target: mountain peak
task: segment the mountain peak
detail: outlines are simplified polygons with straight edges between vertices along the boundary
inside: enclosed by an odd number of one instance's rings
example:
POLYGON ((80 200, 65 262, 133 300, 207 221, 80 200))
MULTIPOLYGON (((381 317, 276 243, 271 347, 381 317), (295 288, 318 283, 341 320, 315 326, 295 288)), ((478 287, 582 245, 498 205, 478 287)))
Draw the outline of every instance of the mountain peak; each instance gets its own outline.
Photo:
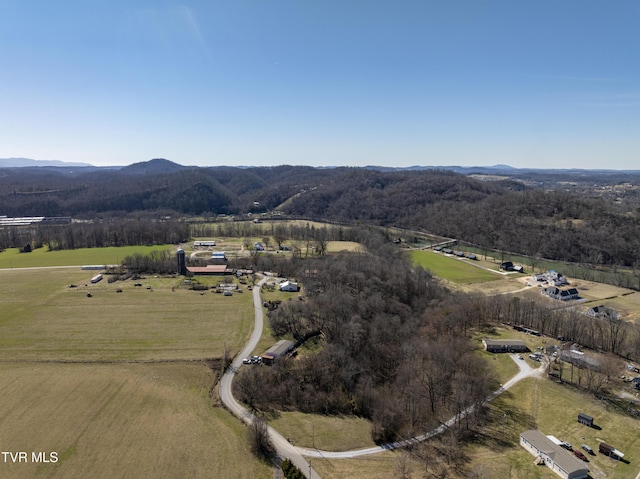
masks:
POLYGON ((132 164, 121 169, 120 171, 126 174, 141 174, 145 175, 150 174, 164 174, 171 173, 188 168, 188 167, 179 164, 162 158, 157 158, 150 160, 132 164))

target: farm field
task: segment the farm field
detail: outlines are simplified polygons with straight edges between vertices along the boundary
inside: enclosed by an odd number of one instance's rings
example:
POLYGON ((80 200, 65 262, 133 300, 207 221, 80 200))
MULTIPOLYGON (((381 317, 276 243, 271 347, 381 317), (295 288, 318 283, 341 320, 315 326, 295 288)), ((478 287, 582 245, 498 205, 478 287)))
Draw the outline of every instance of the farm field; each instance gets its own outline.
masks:
POLYGON ((502 279, 501 275, 476 267, 464 260, 459 260, 452 257, 448 257, 442 254, 429 251, 415 250, 411 252, 413 262, 432 272, 434 276, 456 283, 473 283, 494 281, 502 279))
POLYGON ((201 363, 124 364, 4 364, 0 378, 0 441, 3 451, 27 451, 29 456, 29 463, 0 462, 0 477, 11 479, 49 478, 54 479, 131 477, 136 478, 256 478, 265 479, 273 477, 273 469, 256 460, 250 453, 243 424, 222 408, 212 408, 208 393, 214 378, 212 371, 201 363), (55 463, 32 463, 31 452, 57 453, 58 459, 55 463))
MULTIPOLYGON (((191 359, 221 357, 225 347, 233 356, 244 343, 253 325, 252 299, 250 294, 235 294, 230 297, 208 291, 203 294, 182 287, 181 278, 166 278, 152 277, 109 284, 106 279, 92 285, 89 280, 94 272, 65 268, 61 269, 32 270, 20 269, 0 271, 0 360, 126 360, 191 359)), ((218 281, 211 278, 202 281, 218 281)))
POLYGON ((131 246, 96 248, 84 248, 73 250, 48 251, 46 247, 35 249, 29 253, 20 253, 17 248, 6 249, 0 253, 0 269, 9 268, 46 267, 55 266, 120 264, 126 256, 137 254, 147 254, 153 251, 161 251, 174 248, 173 245, 157 245, 155 246, 131 246))
MULTIPOLYGON (((273 468, 256 460, 249 450, 244 425, 223 409, 214 407, 208 393, 217 375, 199 359, 221 357, 225 348, 233 355, 245 342, 254 322, 251 294, 222 295, 188 290, 181 277, 151 277, 108 283, 106 278, 94 285, 89 280, 97 271, 82 271, 79 267, 28 269, 15 268, 0 270, 0 441, 3 451, 28 451, 29 463, 0 462, 0 478, 152 477, 273 478, 273 468), (31 452, 58 453, 57 463, 32 463, 31 452)), ((61 262, 69 264, 101 264, 111 262, 106 256, 75 250, 61 262)), ((207 276, 197 281, 214 285, 220 279, 207 276)), ((51 266, 48 255, 43 253, 40 264, 51 266)), ((215 371, 220 367, 220 360, 212 360, 215 371)))

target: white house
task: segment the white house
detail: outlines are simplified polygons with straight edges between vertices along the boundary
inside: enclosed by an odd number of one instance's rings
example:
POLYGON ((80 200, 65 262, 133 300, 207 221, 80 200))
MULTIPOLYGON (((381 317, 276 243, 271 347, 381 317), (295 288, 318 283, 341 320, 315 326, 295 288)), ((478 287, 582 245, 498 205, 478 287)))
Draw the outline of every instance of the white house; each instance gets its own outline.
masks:
POLYGON ((279 285, 279 289, 280 291, 289 292, 296 292, 300 289, 298 284, 287 280, 288 281, 285 281, 279 285))
POLYGON ((587 479, 589 470, 586 464, 546 436, 541 432, 537 430, 529 430, 520 434, 520 445, 535 457, 535 464, 540 464, 544 463, 549 469, 564 479, 587 479))

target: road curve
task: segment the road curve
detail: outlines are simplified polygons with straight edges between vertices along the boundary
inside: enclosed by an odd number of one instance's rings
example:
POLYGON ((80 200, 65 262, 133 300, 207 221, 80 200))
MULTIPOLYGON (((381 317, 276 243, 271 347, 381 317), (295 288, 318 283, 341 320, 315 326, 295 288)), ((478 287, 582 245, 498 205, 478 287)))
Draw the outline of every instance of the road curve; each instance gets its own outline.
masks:
MULTIPOLYGON (((227 409, 247 424, 251 424, 255 416, 235 399, 232 392, 232 382, 237 370, 242 366, 242 359, 250 355, 258 344, 262 334, 264 321, 263 316, 263 308, 260 296, 260 288, 267 281, 268 277, 264 277, 253 287, 253 295, 255 315, 254 329, 246 345, 236 357, 227 371, 221 378, 219 389, 219 393, 221 400, 227 409)), ((287 458, 310 479, 321 479, 320 475, 314 470, 300 452, 272 427, 268 426, 270 436, 279 456, 283 458, 287 458)))
MULTIPOLYGON (((300 447, 296 448, 300 454, 307 457, 330 458, 338 459, 351 458, 367 455, 380 453, 386 451, 405 447, 422 442, 443 433, 447 429, 463 418, 474 410, 475 406, 472 405, 459 414, 451 418, 437 428, 422 435, 401 441, 373 447, 341 452, 325 451, 300 447)), ((502 385, 484 400, 488 403, 523 379, 530 377, 534 377, 541 376, 544 369, 543 364, 538 368, 531 368, 526 361, 517 358, 518 355, 511 355, 511 357, 516 363, 520 369, 518 373, 508 381, 502 385)))

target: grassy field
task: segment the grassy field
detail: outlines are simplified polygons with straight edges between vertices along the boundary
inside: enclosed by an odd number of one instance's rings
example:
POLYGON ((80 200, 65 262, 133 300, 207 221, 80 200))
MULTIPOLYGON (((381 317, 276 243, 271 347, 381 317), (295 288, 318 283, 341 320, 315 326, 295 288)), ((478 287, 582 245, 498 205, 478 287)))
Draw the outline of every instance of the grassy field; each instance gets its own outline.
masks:
POLYGON ((12 479, 50 478, 54 479, 131 477, 136 478, 273 478, 273 469, 255 460, 248 449, 244 426, 223 409, 211 407, 208 391, 213 381, 213 373, 202 363, 97 365, 75 364, 3 364, 0 379, 0 442, 3 451, 28 451, 29 463, 7 463, 0 460, 0 477, 12 479), (31 451, 58 454, 57 463, 31 463, 31 451))
POLYGON ((503 279, 500 275, 474 266, 469 264, 468 260, 459 260, 452 257, 448 257, 443 254, 435 253, 430 251, 414 250, 411 254, 413 262, 432 272, 433 275, 455 283, 470 283, 485 282, 503 279))
POLYGON ((0 253, 0 269, 9 268, 44 267, 52 266, 91 265, 120 264, 126 256, 137 254, 147 254, 152 251, 160 251, 173 248, 173 245, 158 245, 154 246, 136 246, 93 248, 84 248, 73 250, 48 251, 46 247, 36 249, 29 253, 20 253, 17 248, 6 249, 0 253))
MULTIPOLYGON (((314 469, 321 475, 323 479, 387 479, 397 477, 396 472, 396 466, 398 459, 403 453, 391 451, 382 453, 353 459, 343 459, 311 458, 309 461, 314 469)), ((416 478, 423 477, 419 475, 415 475, 416 478)), ((419 469, 414 468, 414 472, 419 469)))
POLYGON ((533 477, 550 478, 557 477, 547 469, 534 466, 532 456, 518 445, 519 434, 528 429, 538 429, 547 434, 551 434, 578 447, 583 443, 590 445, 596 452, 596 456, 589 456, 590 477, 616 479, 634 478, 640 469, 640 422, 609 407, 604 403, 565 385, 560 385, 551 381, 530 379, 520 383, 491 404, 492 415, 503 420, 498 420, 480 439, 470 453, 474 469, 491 471, 490 477, 502 477, 525 478, 533 477), (629 463, 614 461, 598 453, 597 449, 600 441, 611 443, 618 449, 624 452, 629 463), (593 416, 600 430, 580 425, 576 419, 579 412, 593 416))
MULTIPOLYGON (((66 268, 39 270, 18 269, 0 271, 0 359, 58 360, 62 359, 85 360, 190 359, 222 356, 225 346, 233 355, 244 344, 253 325, 252 295, 245 293, 228 297, 208 291, 204 294, 181 287, 181 278, 152 277, 109 284, 106 279, 93 285, 88 281, 94 272, 66 268), (138 282, 144 286, 135 287, 138 282)), ((204 281, 218 281, 207 277, 204 281)))
MULTIPOLYGON (((257 461, 248 450, 245 426, 223 409, 212 407, 209 391, 216 379, 211 369, 194 359, 220 357, 226 347, 232 354, 244 344, 253 324, 252 295, 246 292, 228 297, 208 291, 201 293, 187 289, 182 278, 153 276, 109 284, 106 278, 95 285, 89 281, 96 271, 83 271, 78 267, 33 269, 19 268, 11 261, 12 269, 0 270, 0 440, 3 451, 28 451, 30 463, 0 462, 0 478, 108 478, 114 477, 273 478, 273 469, 257 461), (57 463, 31 463, 31 452, 58 453, 57 463), (133 363, 129 361, 153 361, 149 363, 133 363)), ((13 256, 34 261, 28 265, 81 264, 102 264, 117 261, 101 250, 76 250, 53 262, 54 253, 37 252, 13 256)), ((220 279, 206 276, 198 281, 213 285, 220 279)))
POLYGON ((284 436, 289 437, 294 445, 306 447, 315 447, 319 449, 339 451, 376 446, 370 438, 371 425, 368 420, 356 417, 328 416, 295 412, 282 412, 278 418, 269 422, 284 436))

